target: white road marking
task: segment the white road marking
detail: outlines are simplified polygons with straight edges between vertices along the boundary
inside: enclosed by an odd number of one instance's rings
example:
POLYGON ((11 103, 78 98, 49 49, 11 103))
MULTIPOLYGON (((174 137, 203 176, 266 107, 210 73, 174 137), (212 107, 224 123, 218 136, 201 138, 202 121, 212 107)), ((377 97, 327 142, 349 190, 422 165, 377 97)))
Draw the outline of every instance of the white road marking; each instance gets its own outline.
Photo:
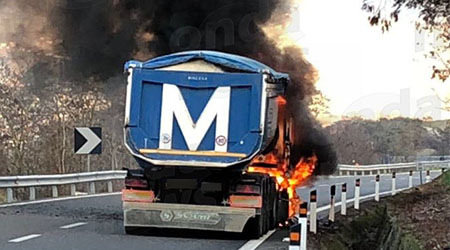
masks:
POLYGON ((240 248, 237 250, 253 250, 255 249, 261 244, 275 232, 277 230, 272 230, 268 232, 265 235, 258 239, 252 240, 249 241, 240 248))
POLYGON ((323 184, 319 185, 319 187, 328 187, 330 185, 326 184, 323 184))
POLYGON ((6 204, 0 205, 0 208, 12 207, 17 206, 29 205, 34 204, 48 203, 51 202, 68 200, 77 199, 87 198, 94 197, 100 197, 104 196, 117 195, 122 193, 120 192, 113 192, 115 193, 110 193, 96 194, 81 196, 72 196, 68 197, 54 198, 42 200, 30 201, 20 202, 16 203, 6 204))
POLYGON ((87 222, 77 222, 79 223, 75 223, 59 227, 62 229, 68 229, 81 226, 88 224, 87 222))
POLYGON ((42 235, 40 234, 31 234, 26 236, 25 236, 14 239, 7 241, 10 243, 17 243, 21 242, 35 238, 39 237, 42 235))

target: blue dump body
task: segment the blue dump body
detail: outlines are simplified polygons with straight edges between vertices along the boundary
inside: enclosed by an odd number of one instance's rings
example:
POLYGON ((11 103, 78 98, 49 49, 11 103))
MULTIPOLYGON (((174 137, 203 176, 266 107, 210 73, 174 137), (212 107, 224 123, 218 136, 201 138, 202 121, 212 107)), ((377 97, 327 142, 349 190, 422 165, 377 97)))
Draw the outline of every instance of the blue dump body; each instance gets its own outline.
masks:
POLYGON ((244 166, 274 139, 277 123, 276 98, 279 94, 273 93, 267 89, 285 88, 288 81, 288 75, 277 72, 265 65, 245 57, 210 51, 190 51, 160 57, 144 62, 130 61, 125 64, 125 69, 129 74, 128 80, 125 128, 125 144, 143 168, 155 166, 229 167, 235 165, 244 166), (205 72, 209 70, 170 70, 171 66, 182 65, 194 61, 202 61, 222 70, 221 72, 205 72))

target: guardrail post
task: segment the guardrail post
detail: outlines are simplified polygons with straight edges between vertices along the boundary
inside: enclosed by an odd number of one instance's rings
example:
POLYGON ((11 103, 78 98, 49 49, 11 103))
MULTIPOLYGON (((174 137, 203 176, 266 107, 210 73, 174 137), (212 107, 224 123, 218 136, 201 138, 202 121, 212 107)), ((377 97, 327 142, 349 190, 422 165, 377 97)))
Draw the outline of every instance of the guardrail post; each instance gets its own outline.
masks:
POLYGON ((306 250, 307 240, 307 202, 303 202, 301 205, 300 203, 299 222, 301 226, 300 239, 300 250, 306 250))
POLYGON ((329 217, 329 221, 330 223, 334 223, 335 219, 335 200, 336 186, 334 185, 333 184, 330 188, 330 202, 329 217))
POLYGON ((76 185, 75 184, 71 184, 70 187, 70 194, 71 196, 75 196, 76 194, 76 185))
POLYGON ((376 175, 375 190, 375 201, 379 202, 380 198, 379 193, 380 188, 379 184, 380 180, 380 175, 376 175))
POLYGON ((96 190, 95 189, 95 182, 90 182, 89 185, 89 194, 95 194, 96 190))
POLYGON ((312 190, 310 193, 310 232, 313 232, 315 235, 317 232, 317 192, 316 190, 312 190))
POLYGON ((289 250, 306 250, 307 236, 307 202, 304 202, 300 204, 298 223, 296 223, 292 226, 290 228, 290 239, 289 250))
POLYGON ((356 179, 355 186, 355 196, 354 205, 354 209, 359 210, 359 206, 360 192, 360 179, 356 179))
POLYGON ((57 198, 58 196, 58 190, 57 186, 52 186, 52 196, 53 198, 57 198))
POLYGON ((301 224, 297 223, 290 227, 289 240, 289 250, 300 250, 301 242, 300 235, 301 237, 301 224))
POLYGON ((423 168, 421 163, 420 162, 416 165, 418 172, 419 170, 420 185, 424 184, 423 183, 423 179, 422 172, 423 168))
POLYGON ((30 200, 32 201, 36 199, 36 191, 35 187, 30 187, 29 190, 29 200, 30 200))
POLYGON ((113 186, 112 181, 108 181, 107 185, 108 193, 114 192, 113 191, 113 186))
POLYGON ((430 170, 427 170, 426 173, 426 183, 429 183, 431 179, 430 174, 430 170))
POLYGON ((396 193, 396 174, 394 171, 392 174, 392 195, 395 195, 396 193))
POLYGON ((409 186, 408 184, 409 188, 411 188, 413 187, 413 172, 412 169, 409 173, 409 186))
POLYGON ((7 200, 7 203, 12 203, 14 200, 13 190, 14 189, 10 188, 5 189, 7 190, 7 196, 6 194, 7 198, 6 196, 7 200))
POLYGON ((342 184, 341 195, 341 215, 346 215, 346 207, 347 209, 346 202, 347 204, 346 197, 347 187, 346 183, 344 183, 342 184))

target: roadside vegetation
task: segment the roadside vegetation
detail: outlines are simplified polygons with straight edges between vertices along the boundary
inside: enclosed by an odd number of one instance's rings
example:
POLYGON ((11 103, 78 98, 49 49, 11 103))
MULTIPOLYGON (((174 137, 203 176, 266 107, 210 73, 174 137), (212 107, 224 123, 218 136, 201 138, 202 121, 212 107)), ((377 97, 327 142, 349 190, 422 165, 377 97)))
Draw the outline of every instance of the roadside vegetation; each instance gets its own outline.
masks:
POLYGON ((344 164, 375 164, 405 162, 410 162, 428 156, 441 156, 450 155, 450 121, 445 120, 441 121, 427 121, 416 119, 404 118, 400 118, 373 120, 366 120, 359 118, 354 118, 346 120, 338 121, 326 128, 336 149, 339 163, 344 164))
POLYGON ((432 182, 388 198, 381 199, 379 203, 371 202, 363 203, 359 212, 351 208, 348 212, 348 216, 344 217, 339 215, 336 218, 336 223, 331 227, 320 227, 317 235, 311 235, 311 249, 334 250, 348 249, 355 250, 376 250, 380 249, 387 250, 413 250, 446 249, 450 248, 450 171, 447 172, 432 182))
POLYGON ((126 82, 125 78, 120 76, 111 78, 107 80, 92 77, 80 79, 65 79, 62 75, 64 71, 65 59, 58 56, 20 47, 13 43, 0 44, 0 175, 59 174, 87 171, 87 156, 74 154, 73 129, 77 126, 99 126, 103 128, 103 151, 101 155, 91 155, 91 171, 118 169, 132 166, 134 161, 125 151, 122 141, 122 132, 126 82))

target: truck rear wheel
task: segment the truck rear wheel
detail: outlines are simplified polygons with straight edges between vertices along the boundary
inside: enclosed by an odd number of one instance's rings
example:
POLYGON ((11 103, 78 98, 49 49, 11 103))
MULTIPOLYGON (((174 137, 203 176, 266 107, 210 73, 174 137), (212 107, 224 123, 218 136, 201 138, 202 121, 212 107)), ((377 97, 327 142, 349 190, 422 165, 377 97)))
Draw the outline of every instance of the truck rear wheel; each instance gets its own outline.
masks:
POLYGON ((260 214, 249 220, 249 222, 247 223, 245 231, 248 236, 255 239, 260 237, 267 232, 270 225, 270 216, 268 204, 268 184, 267 179, 268 181, 268 176, 258 174, 260 181, 260 187, 262 199, 262 206, 260 210, 260 214))
POLYGON ((271 197, 271 201, 272 201, 270 213, 270 223, 269 230, 272 230, 277 226, 278 222, 278 199, 277 191, 275 186, 274 185, 272 190, 271 197))
POLYGON ((277 205, 278 209, 277 214, 277 221, 283 223, 288 219, 289 213, 289 196, 286 190, 283 190, 277 194, 278 198, 277 199, 277 205))
POLYGON ((264 219, 262 215, 257 215, 257 216, 249 221, 247 226, 246 234, 250 237, 248 238, 256 239, 260 237, 264 234, 263 231, 263 229, 264 219))
POLYGON ((269 180, 268 176, 263 176, 263 178, 261 182, 262 198, 263 202, 262 201, 261 215, 263 219, 263 230, 262 234, 264 235, 268 230, 270 225, 269 226, 270 221, 269 206, 269 195, 270 197, 268 181, 269 180))

